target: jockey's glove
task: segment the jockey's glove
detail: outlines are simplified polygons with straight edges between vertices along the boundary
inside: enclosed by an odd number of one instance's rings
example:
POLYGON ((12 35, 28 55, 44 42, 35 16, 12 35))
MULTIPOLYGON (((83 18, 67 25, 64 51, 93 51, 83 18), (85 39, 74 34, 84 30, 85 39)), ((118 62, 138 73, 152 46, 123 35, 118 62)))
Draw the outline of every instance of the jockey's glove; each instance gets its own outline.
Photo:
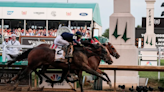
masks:
POLYGON ((81 44, 79 45, 83 47, 85 45, 81 44))

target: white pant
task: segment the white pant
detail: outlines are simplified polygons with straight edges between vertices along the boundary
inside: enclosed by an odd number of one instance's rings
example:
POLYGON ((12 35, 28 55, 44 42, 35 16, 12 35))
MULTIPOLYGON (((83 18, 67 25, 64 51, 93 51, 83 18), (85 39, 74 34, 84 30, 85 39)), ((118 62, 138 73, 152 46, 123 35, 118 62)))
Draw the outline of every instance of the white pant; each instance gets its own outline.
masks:
POLYGON ((2 56, 3 62, 6 62, 6 57, 8 61, 9 60, 13 60, 12 59, 8 54, 13 55, 14 55, 14 56, 19 54, 19 52, 17 51, 11 51, 7 49, 4 48, 3 51, 2 56))
POLYGON ((59 36, 56 37, 54 41, 55 46, 56 45, 63 46, 65 45, 68 46, 69 44, 69 42, 68 42, 62 38, 63 37, 59 35, 59 36))

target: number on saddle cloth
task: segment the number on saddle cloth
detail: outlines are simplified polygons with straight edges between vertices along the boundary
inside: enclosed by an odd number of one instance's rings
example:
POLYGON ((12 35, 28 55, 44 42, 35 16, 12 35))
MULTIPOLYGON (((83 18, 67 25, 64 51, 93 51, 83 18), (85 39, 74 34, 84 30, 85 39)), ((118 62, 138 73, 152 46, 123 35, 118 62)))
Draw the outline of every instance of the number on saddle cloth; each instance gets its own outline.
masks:
POLYGON ((56 49, 55 58, 55 60, 64 59, 65 59, 65 53, 63 49, 62 51, 62 46, 58 46, 56 49))

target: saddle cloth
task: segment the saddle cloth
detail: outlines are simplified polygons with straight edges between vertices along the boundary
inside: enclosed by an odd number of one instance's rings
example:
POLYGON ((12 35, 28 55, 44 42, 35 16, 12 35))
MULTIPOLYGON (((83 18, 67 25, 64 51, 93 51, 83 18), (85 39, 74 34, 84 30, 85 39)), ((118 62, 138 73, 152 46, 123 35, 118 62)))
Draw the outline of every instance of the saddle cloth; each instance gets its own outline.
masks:
POLYGON ((56 50, 55 55, 55 62, 57 60, 61 60, 65 59, 65 53, 63 49, 62 51, 62 46, 59 46, 54 44, 49 48, 54 49, 56 50))
POLYGON ((55 60, 64 59, 65 59, 65 53, 63 49, 62 51, 62 46, 57 46, 55 54, 55 60))

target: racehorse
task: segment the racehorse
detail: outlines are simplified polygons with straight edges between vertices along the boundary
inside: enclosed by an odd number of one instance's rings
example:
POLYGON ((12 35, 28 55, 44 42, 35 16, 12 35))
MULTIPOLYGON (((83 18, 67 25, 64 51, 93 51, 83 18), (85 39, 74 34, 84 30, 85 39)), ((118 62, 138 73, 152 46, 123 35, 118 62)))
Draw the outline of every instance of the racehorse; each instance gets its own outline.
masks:
POLYGON ((107 44, 103 44, 108 50, 111 55, 117 59, 120 57, 120 56, 113 45, 109 42, 105 43, 107 44))
MULTIPOLYGON (((106 73, 100 70, 101 69, 97 69, 97 68, 100 62, 100 60, 99 60, 95 62, 94 59, 90 59, 89 61, 89 65, 90 64, 92 69, 96 70, 96 68, 98 73, 99 72, 101 74, 105 75, 108 79, 109 81, 109 79, 106 73), (93 63, 98 63, 96 64, 93 63), (94 65, 95 65, 95 66, 94 67, 94 65)), ((104 44, 104 46, 106 46, 111 54, 117 58, 119 58, 120 55, 119 55, 114 47, 111 43, 107 43, 109 44, 104 44), (113 55, 113 53, 114 53, 114 54, 113 55)), ((49 45, 47 44, 42 44, 38 46, 42 46, 49 47, 49 45)), ((42 81, 42 77, 40 80, 40 85, 42 81)), ((27 51, 26 51, 26 52, 30 53, 27 51)), ((86 45, 86 44, 85 43, 85 45, 86 45)))
MULTIPOLYGON (((33 48, 35 49, 31 50, 28 56, 28 66, 25 71, 21 74, 20 75, 28 74, 31 70, 34 70, 41 65, 48 65, 50 64, 55 67, 64 69, 68 69, 67 67, 69 66, 65 65, 64 67, 64 65, 60 63, 61 64, 58 64, 52 61, 55 60, 51 58, 54 58, 54 51, 53 53, 50 51, 53 51, 49 49, 44 47, 44 48, 42 47, 36 47, 38 48, 33 48), (39 55, 41 52, 42 51, 46 54, 42 56, 42 54, 40 57, 39 55), (37 58, 33 57, 35 56, 38 56, 37 58), (50 59, 46 57, 51 57, 50 59), (49 53, 47 53, 45 52, 47 52, 49 53), (44 50, 45 48, 45 51, 44 50), (53 55, 50 55, 51 54, 53 55)), ((87 65, 88 63, 87 64, 87 59, 86 55, 85 55, 80 51, 76 50, 76 47, 73 53, 74 57, 74 66, 72 63, 71 70, 72 68, 78 70, 83 70, 87 72, 97 76, 108 82, 110 81, 108 81, 92 69, 87 65)), ((104 52, 100 55, 107 61, 110 61, 110 59, 112 58, 108 57, 108 53, 103 48, 99 50, 103 51, 104 52)), ((14 86, 14 90, 18 84, 20 79, 22 79, 22 75, 21 77, 19 77, 17 82, 14 86)), ((109 63, 111 62, 107 62, 109 63)))

